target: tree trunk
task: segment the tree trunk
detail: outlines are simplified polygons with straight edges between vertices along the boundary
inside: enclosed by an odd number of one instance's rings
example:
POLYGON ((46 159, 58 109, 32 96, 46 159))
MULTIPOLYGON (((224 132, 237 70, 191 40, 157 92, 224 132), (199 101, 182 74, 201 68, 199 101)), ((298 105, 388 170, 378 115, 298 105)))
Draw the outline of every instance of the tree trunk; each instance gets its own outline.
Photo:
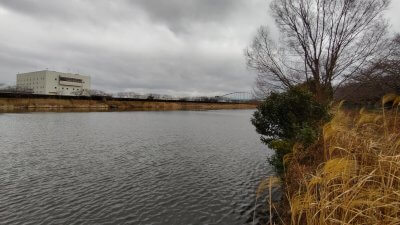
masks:
POLYGON ((318 82, 315 82, 314 87, 315 92, 314 93, 315 98, 319 103, 324 104, 328 104, 332 101, 333 97, 332 87, 329 85, 324 85, 318 82))

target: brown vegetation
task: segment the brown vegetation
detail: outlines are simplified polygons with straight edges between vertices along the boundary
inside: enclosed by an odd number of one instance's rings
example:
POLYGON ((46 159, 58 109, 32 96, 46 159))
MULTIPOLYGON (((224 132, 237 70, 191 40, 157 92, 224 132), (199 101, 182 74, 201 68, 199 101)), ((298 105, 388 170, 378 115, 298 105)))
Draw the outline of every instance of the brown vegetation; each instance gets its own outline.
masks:
POLYGON ((197 110, 228 109, 255 109, 258 103, 219 103, 197 102, 163 101, 157 101, 153 100, 145 101, 140 101, 102 100, 70 99, 62 98, 64 99, 52 98, 0 98, 0 111, 6 112, 10 112, 24 110, 43 111, 66 110, 79 110, 83 111, 86 110, 90 111, 93 110, 97 111, 118 110, 197 110))
POLYGON ((304 149, 300 145, 295 146, 293 152, 285 157, 285 161, 287 168, 284 180, 287 202, 286 209, 280 211, 283 224, 400 224, 400 121, 398 113, 400 97, 392 94, 384 97, 382 101, 382 105, 390 104, 394 106, 392 110, 372 111, 367 111, 363 109, 358 112, 342 110, 338 105, 333 120, 323 126, 323 133, 319 141, 311 147, 304 149))
POLYGON ((381 97, 387 93, 395 93, 400 94, 400 36, 398 33, 389 44, 388 54, 358 72, 356 76, 355 76, 343 85, 337 88, 335 94, 335 99, 339 101, 344 100, 349 104, 360 105, 370 105, 378 102, 381 97))

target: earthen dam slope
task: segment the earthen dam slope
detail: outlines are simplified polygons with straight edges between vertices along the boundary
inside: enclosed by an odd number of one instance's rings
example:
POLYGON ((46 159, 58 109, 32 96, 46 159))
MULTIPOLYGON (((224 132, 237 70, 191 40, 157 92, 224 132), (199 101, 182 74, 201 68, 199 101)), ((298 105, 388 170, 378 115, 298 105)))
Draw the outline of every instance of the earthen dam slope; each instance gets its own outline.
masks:
POLYGON ((255 109, 259 102, 204 102, 190 101, 168 100, 138 99, 117 98, 98 96, 87 97, 85 96, 58 96, 38 95, 26 94, 4 93, 0 93, 0 112, 36 111, 126 111, 149 110, 210 110, 233 109, 255 109))

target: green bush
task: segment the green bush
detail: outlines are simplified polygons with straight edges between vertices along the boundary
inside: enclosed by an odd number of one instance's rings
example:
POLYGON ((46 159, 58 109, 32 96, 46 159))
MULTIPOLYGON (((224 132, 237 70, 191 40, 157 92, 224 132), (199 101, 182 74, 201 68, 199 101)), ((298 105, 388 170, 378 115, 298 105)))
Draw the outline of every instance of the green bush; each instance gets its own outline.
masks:
POLYGON ((269 163, 274 167, 276 172, 279 174, 283 174, 284 170, 284 168, 283 157, 287 154, 291 152, 294 144, 290 141, 286 140, 274 140, 269 142, 268 146, 269 148, 274 150, 275 154, 271 156, 268 160, 269 163))
POLYGON ((314 143, 320 132, 319 129, 321 123, 326 122, 329 118, 328 107, 317 102, 313 97, 312 93, 299 87, 296 87, 282 93, 271 93, 259 106, 256 112, 253 114, 252 123, 256 128, 257 132, 262 135, 261 140, 270 148, 275 150, 275 155, 268 160, 275 168, 278 173, 283 173, 283 156, 291 152, 294 144, 299 143, 306 147, 314 143))

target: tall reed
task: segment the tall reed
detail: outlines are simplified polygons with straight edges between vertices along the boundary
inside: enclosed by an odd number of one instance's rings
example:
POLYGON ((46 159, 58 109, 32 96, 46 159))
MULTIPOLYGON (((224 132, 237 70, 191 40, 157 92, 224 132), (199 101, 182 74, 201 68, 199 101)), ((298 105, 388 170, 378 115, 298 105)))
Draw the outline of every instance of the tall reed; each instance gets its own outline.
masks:
POLYGON ((387 95, 382 100, 382 112, 373 112, 362 109, 358 112, 346 111, 337 106, 334 118, 328 123, 323 126, 323 133, 320 141, 310 149, 293 151, 293 155, 286 157, 288 173, 285 180, 287 188, 287 194, 291 215, 290 224, 308 225, 327 224, 383 224, 387 225, 400 224, 400 124, 398 118, 398 109, 400 101, 400 97, 395 95, 387 95), (308 167, 313 167, 307 170, 300 154, 316 154, 321 156, 322 163, 314 162, 309 163, 308 167), (389 103, 393 103, 392 109, 384 109, 389 103), (310 166, 314 163, 318 163, 318 166, 310 166), (296 182, 296 186, 287 182, 296 182))

